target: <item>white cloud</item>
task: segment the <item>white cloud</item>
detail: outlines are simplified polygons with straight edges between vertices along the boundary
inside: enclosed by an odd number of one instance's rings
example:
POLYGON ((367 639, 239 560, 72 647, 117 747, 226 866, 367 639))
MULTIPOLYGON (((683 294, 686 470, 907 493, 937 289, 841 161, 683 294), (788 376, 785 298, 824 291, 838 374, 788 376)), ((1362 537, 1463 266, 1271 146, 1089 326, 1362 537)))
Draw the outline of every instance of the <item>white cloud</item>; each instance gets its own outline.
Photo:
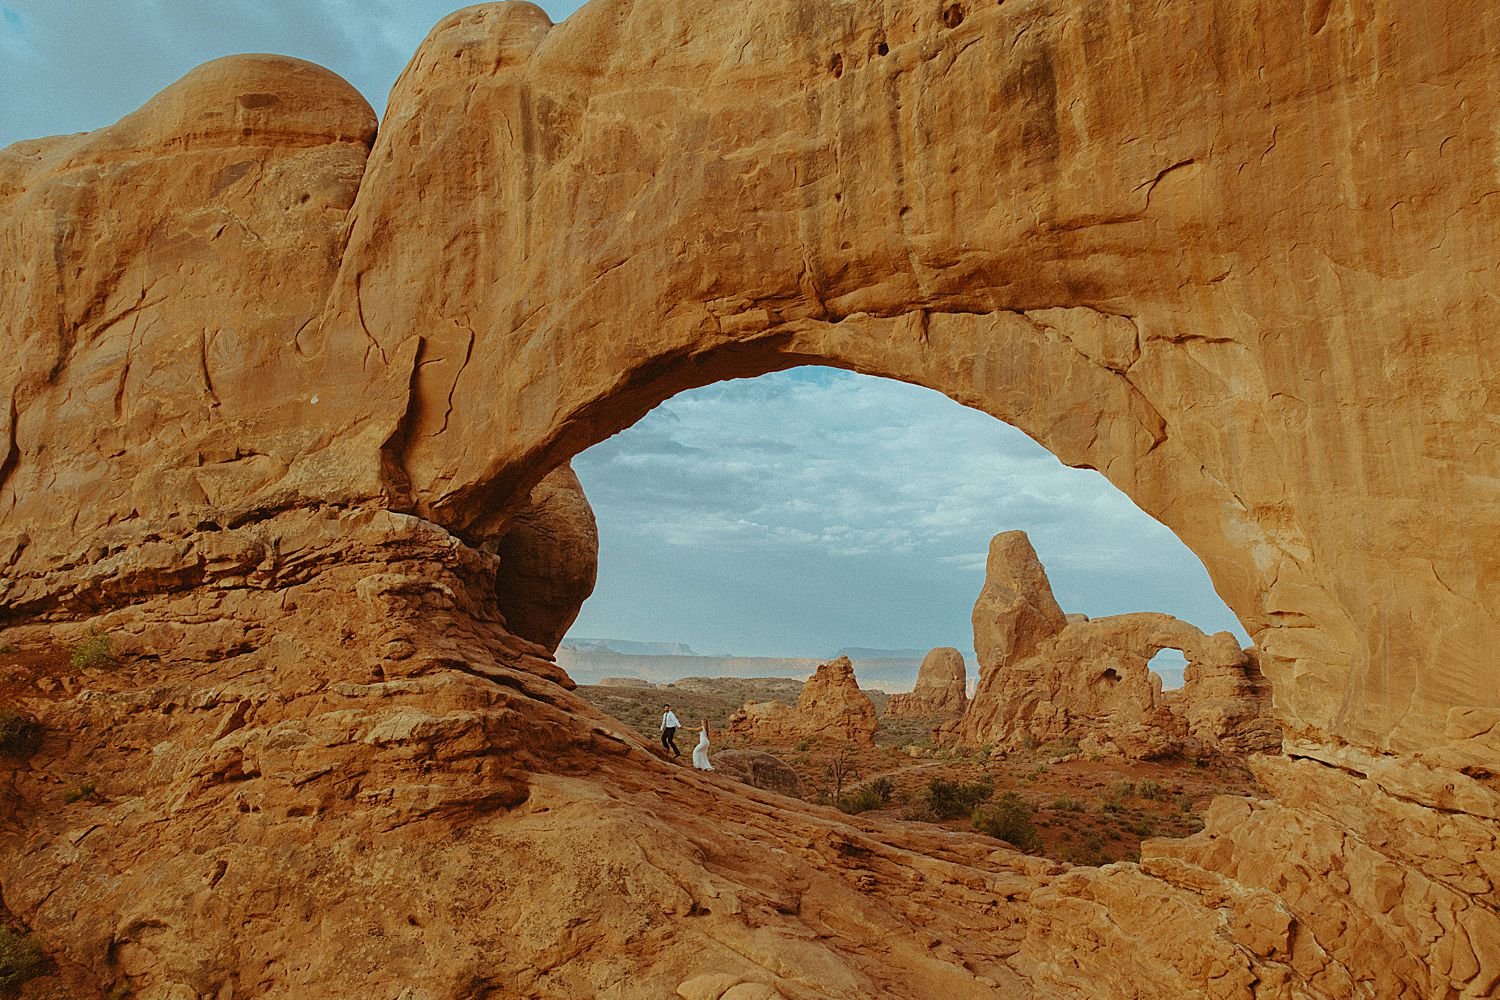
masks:
POLYGON ((600 585, 575 627, 579 634, 685 641, 697 647, 770 655, 821 655, 844 645, 969 647, 969 612, 982 582, 989 537, 1019 527, 1030 534, 1064 607, 1096 616, 1134 610, 1165 610, 1210 630, 1239 627, 1213 593, 1200 563, 1166 528, 1149 518, 1096 472, 1068 469, 1023 433, 926 389, 824 369, 803 369, 707 387, 670 399, 633 427, 574 460, 602 526, 600 585))

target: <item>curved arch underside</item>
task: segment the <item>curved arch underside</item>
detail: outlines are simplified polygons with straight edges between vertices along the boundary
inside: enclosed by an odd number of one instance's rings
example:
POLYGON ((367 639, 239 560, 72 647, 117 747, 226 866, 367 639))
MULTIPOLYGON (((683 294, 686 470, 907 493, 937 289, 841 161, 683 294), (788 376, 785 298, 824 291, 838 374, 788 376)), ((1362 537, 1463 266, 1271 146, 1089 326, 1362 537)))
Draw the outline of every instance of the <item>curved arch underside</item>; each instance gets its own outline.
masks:
MULTIPOLYGON (((340 587, 413 632, 390 637, 362 617, 351 633, 383 636, 376 681, 400 676, 433 613, 421 579, 448 578, 443 615, 467 637, 424 663, 500 661, 526 712, 577 728, 587 711, 544 682, 546 651, 506 633, 493 587, 511 520, 548 473, 681 389, 813 362, 925 385, 1019 427, 1070 464, 1096 468, 1191 547, 1256 640, 1296 759, 1264 765, 1283 813, 1224 814, 1224 826, 1287 823, 1308 843, 1302 774, 1323 774, 1356 802, 1362 781, 1461 816, 1471 845, 1500 815, 1484 778, 1500 770, 1500 687, 1493 667, 1500 574, 1496 228, 1496 13, 1418 4, 1339 5, 976 3, 595 0, 559 27, 525 2, 466 8, 436 27, 397 84, 378 134, 367 104, 336 76, 292 59, 242 56, 205 65, 111 129, 19 144, 0 153, 0 316, 8 348, 0 375, 0 621, 69 623, 97 613, 183 623, 206 593, 285 610, 290 587, 340 587), (397 563, 406 569, 358 576, 352 567, 397 563)), ((1478 990, 1500 960, 1474 944, 1470 969, 1387 920, 1347 947, 1416 957, 1383 981, 1324 933, 1316 945, 1329 978, 1478 990)), ((1434 884, 1473 942, 1494 925, 1495 886, 1468 861, 1456 883, 1407 843, 1386 853, 1434 884)), ((1249 891, 1237 900, 1285 932, 1283 945, 1216 938, 1202 946, 1270 972, 1311 917, 1249 891)), ((1076 989, 1030 938, 1006 974, 1076 989)), ((320 649, 324 619, 286 610, 298 641, 320 649)), ((1393 813, 1350 805, 1336 823, 1368 832, 1393 813)), ((566 548, 590 528, 549 529, 534 515, 527 530, 566 548)), ((593 571, 571 554, 559 593, 576 594, 593 571)), ((1151 876, 1171 882, 1187 848, 1164 852, 1151 876)), ((1090 906, 1124 906, 1103 881, 1090 906)), ((1245 866, 1212 877, 1254 885, 1245 866)))

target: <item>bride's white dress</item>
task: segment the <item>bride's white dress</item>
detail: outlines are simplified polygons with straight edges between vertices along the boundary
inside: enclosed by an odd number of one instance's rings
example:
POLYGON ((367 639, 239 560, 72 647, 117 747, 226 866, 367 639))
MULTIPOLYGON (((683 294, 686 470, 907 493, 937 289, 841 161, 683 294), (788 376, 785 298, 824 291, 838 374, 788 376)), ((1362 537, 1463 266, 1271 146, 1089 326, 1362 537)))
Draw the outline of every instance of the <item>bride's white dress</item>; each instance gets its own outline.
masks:
POLYGON ((700 728, 700 740, 692 752, 693 766, 697 769, 708 771, 713 771, 708 755, 709 740, 706 728, 700 728))

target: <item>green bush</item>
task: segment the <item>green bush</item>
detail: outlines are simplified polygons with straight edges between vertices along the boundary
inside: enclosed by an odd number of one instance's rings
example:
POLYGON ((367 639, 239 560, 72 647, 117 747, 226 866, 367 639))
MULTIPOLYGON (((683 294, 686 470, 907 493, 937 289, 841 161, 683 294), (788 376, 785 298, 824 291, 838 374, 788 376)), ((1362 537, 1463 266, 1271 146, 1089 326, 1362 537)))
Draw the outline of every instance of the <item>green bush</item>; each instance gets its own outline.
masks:
POLYGON ((883 804, 890 803, 895 793, 895 783, 889 776, 880 776, 873 779, 866 785, 867 789, 875 793, 883 804))
POLYGON ((0 991, 16 990, 24 982, 44 972, 44 956, 40 949, 26 937, 0 927, 0 991))
POLYGON ((1114 782, 1111 787, 1111 797, 1117 799, 1127 798, 1135 794, 1136 787, 1133 781, 1126 780, 1114 782))
POLYGON ((29 717, 8 707, 0 707, 0 754, 18 756, 27 754, 34 751, 40 736, 40 726, 29 717))
POLYGON ((1103 811, 1110 813, 1121 813, 1124 809, 1123 803, 1116 799, 1111 799, 1104 802, 1102 806, 1103 811))
POLYGON ((974 828, 993 837, 1007 841, 1023 851, 1033 852, 1041 849, 1041 839, 1032 818, 1032 810, 1029 804, 1016 792, 1005 792, 991 806, 975 808, 970 819, 974 828))
POLYGON ((1155 800, 1161 798, 1163 794, 1163 788, 1157 781, 1147 779, 1140 782, 1137 787, 1137 794, 1142 798, 1150 800, 1155 800))
POLYGON ((856 814, 883 807, 887 802, 875 790, 866 787, 843 796, 839 804, 839 808, 846 813, 856 814))
POLYGON ((69 804, 85 800, 92 802, 98 802, 103 798, 99 795, 95 782, 85 782, 66 794, 65 801, 69 804))
POLYGON ((1106 863, 1108 859, 1103 850, 1103 840, 1096 832, 1089 832, 1082 839, 1080 843, 1070 846, 1065 853, 1065 859, 1076 864, 1096 866, 1106 863))
POLYGON ((1060 796, 1049 805, 1051 809, 1055 810, 1075 812, 1081 812, 1085 811, 1085 803, 1078 799, 1070 796, 1060 796))
POLYGON ((83 640, 76 645, 71 653, 70 664, 75 669, 85 669, 100 668, 115 662, 109 638, 95 629, 90 629, 83 640))
POLYGON ((978 805, 991 797, 994 791, 993 785, 988 779, 970 783, 955 782, 935 777, 930 780, 928 791, 928 804, 932 813, 940 819, 951 819, 971 815, 978 805))

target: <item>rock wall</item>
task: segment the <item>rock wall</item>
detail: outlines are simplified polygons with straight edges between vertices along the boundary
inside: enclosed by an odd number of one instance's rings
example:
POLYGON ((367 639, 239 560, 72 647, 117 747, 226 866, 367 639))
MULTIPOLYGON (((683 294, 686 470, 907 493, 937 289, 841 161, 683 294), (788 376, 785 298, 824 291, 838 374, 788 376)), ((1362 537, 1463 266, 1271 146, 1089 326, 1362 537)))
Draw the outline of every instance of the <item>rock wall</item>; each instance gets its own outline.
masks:
POLYGON ((1496 10, 1419 2, 1114 5, 1067 0, 982 3, 594 0, 558 27, 525 2, 465 8, 438 24, 397 84, 377 136, 368 104, 331 73, 290 59, 242 56, 201 67, 112 128, 0 151, 0 624, 20 648, 75 640, 90 623, 118 640, 127 662, 26 700, 50 733, 31 762, 8 767, 19 807, 0 817, 0 890, 49 946, 146 998, 252 995, 824 996, 1489 996, 1496 986, 1500 699, 1491 657, 1500 613, 1500 427, 1490 413, 1497 389, 1496 10), (845 818, 671 770, 572 696, 545 648, 509 633, 497 552, 538 482, 680 389, 812 362, 920 383, 1019 426, 1071 465, 1096 468, 1188 543, 1253 636, 1288 736, 1286 757, 1257 764, 1273 798, 1224 802, 1198 838, 1147 844, 1141 864, 1064 871, 982 841, 845 818), (66 801, 66 789, 91 779, 101 798, 66 801))
POLYGON ((937 647, 923 658, 913 692, 893 695, 888 703, 885 715, 891 718, 913 717, 936 718, 962 715, 967 705, 967 671, 962 653, 951 647, 937 647))

